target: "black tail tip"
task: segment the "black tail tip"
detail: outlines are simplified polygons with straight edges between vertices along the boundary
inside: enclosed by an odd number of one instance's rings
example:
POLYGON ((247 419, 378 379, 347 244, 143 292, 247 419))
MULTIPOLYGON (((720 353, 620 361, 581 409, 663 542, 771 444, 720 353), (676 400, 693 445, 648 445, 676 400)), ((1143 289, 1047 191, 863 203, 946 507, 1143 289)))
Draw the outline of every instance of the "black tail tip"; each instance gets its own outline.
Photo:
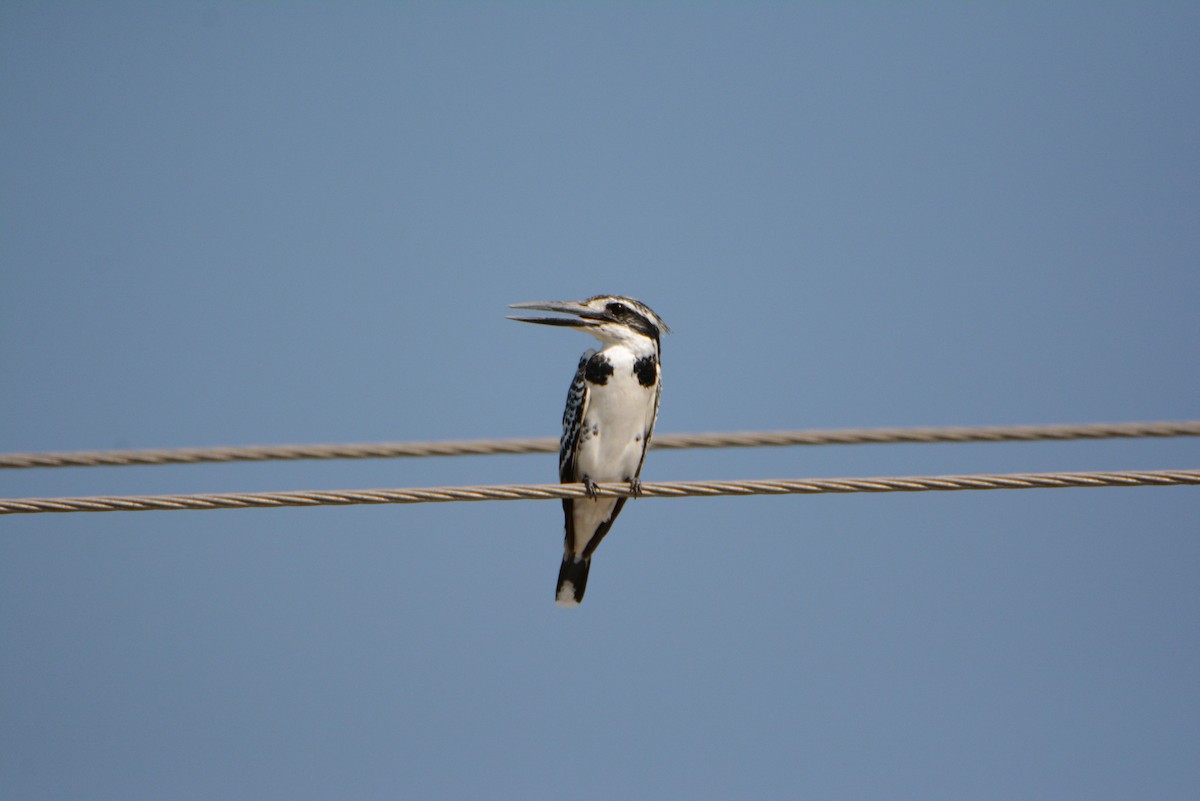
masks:
POLYGON ((579 605, 583 598, 586 587, 590 564, 590 559, 581 559, 569 554, 564 557, 559 573, 556 590, 556 604, 561 607, 574 607, 579 605))

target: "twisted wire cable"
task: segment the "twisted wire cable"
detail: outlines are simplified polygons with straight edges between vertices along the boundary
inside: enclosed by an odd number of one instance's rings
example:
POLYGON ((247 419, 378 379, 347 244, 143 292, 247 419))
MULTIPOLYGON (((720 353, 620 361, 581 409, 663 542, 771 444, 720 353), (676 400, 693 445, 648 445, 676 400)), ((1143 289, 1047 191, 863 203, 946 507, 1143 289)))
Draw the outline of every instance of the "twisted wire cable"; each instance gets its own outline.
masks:
MULTIPOLYGON (((0 514, 67 512, 93 512, 298 507, 341 505, 514 500, 548 500, 586 497, 586 487, 581 483, 561 484, 502 485, 336 491, 295 491, 255 493, 0 499, 0 514)), ((843 493, 861 493, 1060 488, 1200 485, 1200 469, 1104 472, 1072 472, 810 479, 660 482, 641 484, 640 497, 660 498, 843 493)), ((596 495, 604 497, 630 497, 633 493, 627 483, 596 484, 596 495)))
MULTIPOLYGON (((147 450, 123 450, 0 454, 0 468, 114 466, 282 460, 378 458, 549 453, 558 451, 559 443, 556 437, 334 444, 242 446, 147 450)), ((657 435, 650 445, 655 449, 711 448, 849 444, 952 443, 1200 436, 1200 421, 1087 424, 904 428, 824 429, 760 432, 726 432, 657 435)))

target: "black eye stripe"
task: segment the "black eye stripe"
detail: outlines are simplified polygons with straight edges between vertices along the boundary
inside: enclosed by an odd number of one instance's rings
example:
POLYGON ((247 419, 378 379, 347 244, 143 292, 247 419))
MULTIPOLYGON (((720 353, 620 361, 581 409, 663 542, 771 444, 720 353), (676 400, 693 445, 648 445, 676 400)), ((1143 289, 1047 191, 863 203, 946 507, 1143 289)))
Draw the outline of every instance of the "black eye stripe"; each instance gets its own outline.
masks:
MULTIPOLYGON (((631 305, 622 301, 613 299, 605 302, 604 307, 604 313, 614 321, 627 326, 640 333, 657 341, 662 332, 654 321, 653 314, 640 305, 631 305)), ((600 295, 589 300, 602 300, 600 295)))

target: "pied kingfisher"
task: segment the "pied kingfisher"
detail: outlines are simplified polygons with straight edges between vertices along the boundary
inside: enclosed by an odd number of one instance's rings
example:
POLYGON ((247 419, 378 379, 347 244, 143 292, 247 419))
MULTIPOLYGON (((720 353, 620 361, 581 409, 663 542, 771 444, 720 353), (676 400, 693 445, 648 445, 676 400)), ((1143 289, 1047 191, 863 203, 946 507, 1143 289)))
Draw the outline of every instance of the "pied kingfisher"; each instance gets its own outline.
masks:
POLYGON ((564 553, 556 588, 556 603, 561 606, 578 606, 584 595, 592 555, 624 506, 626 498, 601 498, 594 495, 597 482, 628 482, 635 497, 640 489, 639 477, 655 423, 661 390, 660 337, 670 330, 658 315, 638 300, 614 295, 602 295, 575 302, 543 302, 511 304, 511 308, 566 313, 571 317, 510 317, 517 321, 578 328, 599 339, 601 350, 589 349, 582 355, 568 394, 560 446, 559 470, 561 483, 583 482, 590 498, 564 499, 565 535, 564 553))

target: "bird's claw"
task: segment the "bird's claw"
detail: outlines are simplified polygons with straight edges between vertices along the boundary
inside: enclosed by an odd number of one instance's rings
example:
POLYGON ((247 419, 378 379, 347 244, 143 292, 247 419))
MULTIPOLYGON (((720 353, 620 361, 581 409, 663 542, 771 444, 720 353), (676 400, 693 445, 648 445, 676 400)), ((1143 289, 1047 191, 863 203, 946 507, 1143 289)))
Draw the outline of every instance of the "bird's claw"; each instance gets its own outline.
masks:
POLYGON ((642 483, 638 477, 633 477, 628 480, 629 488, 631 496, 635 498, 642 496, 642 483))
POLYGON ((585 486, 585 491, 589 498, 594 499, 598 498, 598 488, 596 483, 589 476, 584 476, 582 480, 585 486))

